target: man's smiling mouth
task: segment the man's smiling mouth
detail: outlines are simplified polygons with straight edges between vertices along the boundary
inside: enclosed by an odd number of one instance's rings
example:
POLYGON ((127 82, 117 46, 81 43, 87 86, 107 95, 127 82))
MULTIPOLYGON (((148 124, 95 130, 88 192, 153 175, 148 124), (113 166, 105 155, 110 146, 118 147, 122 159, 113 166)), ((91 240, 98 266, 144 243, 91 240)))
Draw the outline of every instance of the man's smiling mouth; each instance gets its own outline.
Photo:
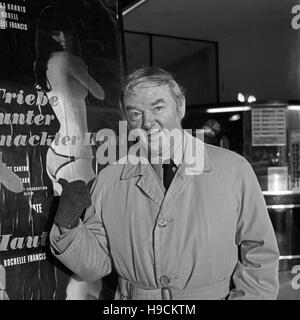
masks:
POLYGON ((148 138, 154 137, 162 132, 162 129, 152 129, 148 132, 147 133, 148 138))

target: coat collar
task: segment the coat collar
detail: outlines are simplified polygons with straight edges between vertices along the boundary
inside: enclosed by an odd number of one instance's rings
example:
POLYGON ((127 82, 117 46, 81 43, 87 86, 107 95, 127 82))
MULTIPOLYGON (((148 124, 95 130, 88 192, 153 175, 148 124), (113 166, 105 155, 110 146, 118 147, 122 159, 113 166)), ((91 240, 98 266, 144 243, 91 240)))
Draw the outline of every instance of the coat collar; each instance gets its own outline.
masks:
MULTIPOLYGON (((199 139, 194 137, 185 131, 184 132, 184 155, 183 160, 178 169, 178 174, 182 176, 187 175, 199 175, 203 172, 212 172, 212 167, 211 162, 205 144, 199 139), (195 157, 195 152, 196 150, 197 157, 195 157)), ((129 153, 126 159, 124 167, 121 176, 121 180, 123 180, 143 175, 148 175, 154 171, 150 168, 151 164, 145 155, 137 155, 137 151, 142 149, 136 144, 129 149, 129 153)))

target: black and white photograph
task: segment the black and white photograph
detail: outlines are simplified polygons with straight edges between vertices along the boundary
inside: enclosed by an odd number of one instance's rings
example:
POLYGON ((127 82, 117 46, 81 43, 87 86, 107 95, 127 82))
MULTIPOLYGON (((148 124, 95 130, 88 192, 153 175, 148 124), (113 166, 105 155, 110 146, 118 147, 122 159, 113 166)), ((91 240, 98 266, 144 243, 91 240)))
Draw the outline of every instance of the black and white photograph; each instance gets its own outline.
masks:
POLYGON ((9 0, 0 3, 0 305, 8 301, 35 301, 92 300, 98 318, 115 318, 156 317, 160 315, 200 315, 199 300, 300 300, 300 0, 9 0), (129 300, 141 301, 133 305, 129 300))

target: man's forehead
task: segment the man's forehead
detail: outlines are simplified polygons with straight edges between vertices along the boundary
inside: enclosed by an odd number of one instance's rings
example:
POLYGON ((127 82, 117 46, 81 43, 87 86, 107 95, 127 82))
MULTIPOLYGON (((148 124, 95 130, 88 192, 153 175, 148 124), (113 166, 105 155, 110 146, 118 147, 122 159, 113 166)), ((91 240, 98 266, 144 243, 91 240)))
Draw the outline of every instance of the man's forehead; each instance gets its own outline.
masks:
POLYGON ((143 96, 144 98, 149 97, 158 98, 158 95, 165 97, 169 96, 172 97, 170 90, 168 86, 169 85, 160 85, 153 83, 140 83, 131 88, 131 90, 126 93, 125 98, 126 99, 136 98, 140 96, 143 96))

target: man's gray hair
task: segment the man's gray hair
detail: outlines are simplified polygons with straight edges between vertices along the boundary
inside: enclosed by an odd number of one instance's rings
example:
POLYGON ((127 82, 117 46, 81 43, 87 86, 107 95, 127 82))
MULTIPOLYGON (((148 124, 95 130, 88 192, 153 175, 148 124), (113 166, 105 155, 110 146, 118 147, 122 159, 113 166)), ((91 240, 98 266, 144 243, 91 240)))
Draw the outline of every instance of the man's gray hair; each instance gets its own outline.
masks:
POLYGON ((172 75, 168 72, 160 68, 156 67, 141 67, 128 74, 123 83, 121 97, 121 105, 123 112, 125 112, 124 107, 124 97, 133 93, 136 86, 143 83, 149 84, 155 86, 162 86, 167 85, 178 107, 184 103, 185 99, 184 91, 180 84, 177 83, 172 75))

